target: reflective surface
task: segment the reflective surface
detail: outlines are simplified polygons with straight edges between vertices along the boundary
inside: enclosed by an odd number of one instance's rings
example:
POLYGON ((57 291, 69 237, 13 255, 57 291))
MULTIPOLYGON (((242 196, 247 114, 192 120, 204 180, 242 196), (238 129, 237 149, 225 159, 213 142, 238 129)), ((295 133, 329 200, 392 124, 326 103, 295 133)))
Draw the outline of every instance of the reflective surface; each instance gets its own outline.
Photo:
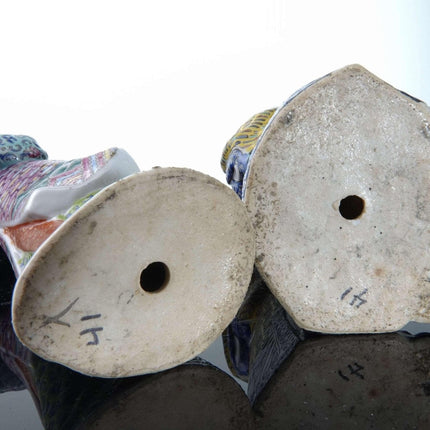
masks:
MULTIPOLYGON (((2 413, 2 428, 15 429, 50 429, 123 428, 130 429, 211 428, 222 429, 332 428, 425 429, 430 425, 430 337, 409 338, 399 334, 331 336, 314 335, 300 341, 258 394, 249 393, 256 398, 253 406, 240 386, 230 375, 199 359, 168 371, 140 377, 113 379, 91 378, 74 372, 62 366, 44 361, 15 344, 5 329, 7 323, 2 319, 2 363, 0 405, 2 413), (34 403, 26 402, 24 393, 31 393, 34 403)), ((219 361, 222 347, 220 341, 211 347, 207 355, 219 361)), ((249 375, 255 377, 256 369, 249 375)))
POLYGON ((425 332, 412 338, 407 332, 375 335, 321 335, 304 331, 295 325, 255 271, 249 292, 236 318, 225 332, 222 340, 218 339, 198 358, 178 367, 157 374, 115 379, 87 377, 60 365, 45 361, 33 354, 18 341, 12 329, 8 300, 14 280, 4 260, 5 255, 0 255, 0 265, 3 269, 1 280, 3 303, 0 307, 0 410, 2 414, 2 428, 12 429, 146 429, 212 429, 344 428, 421 429, 430 428, 430 336, 425 332))
POLYGON ((284 424, 291 428, 327 428, 424 429, 430 427, 430 338, 409 339, 396 334, 389 335, 323 336, 308 340, 299 345, 291 356, 285 361, 257 399, 254 408, 258 428, 271 429, 283 428, 284 424))
POLYGON ((91 429, 145 428, 158 429, 171 428, 246 429, 254 427, 251 407, 243 390, 231 377, 205 360, 198 358, 170 370, 155 374, 135 377, 114 379, 89 377, 75 372, 63 366, 48 362, 38 357, 22 346, 14 335, 11 327, 9 305, 1 307, 1 341, 2 373, 0 377, 2 394, 0 398, 2 414, 2 428, 91 429), (25 389, 31 394, 34 404, 34 408, 28 403, 18 407, 16 392, 25 389), (5 414, 9 408, 8 403, 14 407, 17 413, 12 416, 5 414), (33 412, 25 423, 22 422, 22 414, 31 410, 33 412), (36 417, 35 410, 39 414, 40 420, 36 417), (36 427, 39 420, 43 425, 36 427))

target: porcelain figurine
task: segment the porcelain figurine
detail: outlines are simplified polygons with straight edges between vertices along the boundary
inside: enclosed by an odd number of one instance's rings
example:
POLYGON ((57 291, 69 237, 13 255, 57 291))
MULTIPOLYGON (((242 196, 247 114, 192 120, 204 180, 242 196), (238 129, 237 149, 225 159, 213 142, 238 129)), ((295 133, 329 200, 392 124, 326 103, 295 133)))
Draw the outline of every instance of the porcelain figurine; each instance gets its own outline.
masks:
POLYGON ((0 238, 13 266, 16 275, 19 275, 33 254, 46 239, 87 200, 102 188, 126 176, 139 171, 137 164, 123 149, 112 148, 89 157, 66 162, 62 161, 48 160, 47 153, 29 136, 0 135, 0 191, 1 195, 0 206, 0 238))
POLYGON ((238 195, 242 198, 242 193, 243 179, 251 154, 269 121, 277 109, 270 109, 253 116, 244 124, 240 128, 232 138, 227 143, 224 149, 221 160, 221 166, 226 176, 227 182, 238 195))
MULTIPOLYGON (((61 363, 79 372, 94 376, 109 377, 122 377, 156 372, 176 366, 198 355, 218 337, 233 318, 245 295, 252 272, 254 257, 254 233, 243 204, 229 188, 209 176, 188 169, 174 168, 157 168, 147 172, 137 172, 137 165, 123 149, 109 149, 93 156, 67 162, 49 161, 40 147, 38 151, 36 158, 16 156, 14 162, 0 171, 2 238, 3 246, 15 269, 17 277, 12 303, 14 329, 22 343, 44 359, 61 363)), ((24 141, 35 144, 33 140, 18 136, 14 144, 24 141)), ((2 140, 8 142, 14 137, 8 136, 2 140)))
POLYGON ((294 350, 298 344, 306 339, 310 334, 299 328, 294 322, 267 287, 257 270, 255 270, 246 296, 235 318, 223 333, 223 341, 226 360, 233 375, 248 383, 247 390, 248 398, 252 404, 278 369, 294 350))
POLYGON ((275 111, 270 110, 254 117, 229 141, 223 153, 222 164, 229 183, 244 201, 256 232, 256 266, 271 290, 298 325, 308 330, 329 333, 364 333, 397 331, 411 321, 430 323, 430 273, 429 269, 430 211, 430 110, 424 103, 394 88, 358 65, 352 65, 332 73, 312 83, 296 93, 275 111))
POLYGON ((170 428, 181 429, 254 429, 254 422, 250 405, 245 394, 238 384, 228 375, 208 362, 198 357, 174 368, 152 375, 145 375, 128 378, 99 378, 86 376, 58 364, 48 362, 33 354, 19 342, 13 332, 10 319, 10 307, 0 306, 0 366, 0 381, 8 382, 8 386, 0 385, 0 389, 29 389, 45 430, 132 429, 137 428, 166 429, 170 428))

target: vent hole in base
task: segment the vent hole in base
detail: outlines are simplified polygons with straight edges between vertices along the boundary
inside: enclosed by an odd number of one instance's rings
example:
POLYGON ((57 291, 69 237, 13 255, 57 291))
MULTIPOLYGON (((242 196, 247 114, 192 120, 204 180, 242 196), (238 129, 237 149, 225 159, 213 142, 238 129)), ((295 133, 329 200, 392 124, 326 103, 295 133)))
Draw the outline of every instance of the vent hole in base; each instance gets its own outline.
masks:
POLYGON ((355 195, 350 195, 341 200, 339 207, 339 211, 342 216, 346 219, 351 220, 359 218, 362 214, 364 212, 365 204, 364 200, 360 197, 355 195))
POLYGON ((160 291, 168 284, 170 277, 170 273, 167 265, 162 262, 153 262, 148 265, 141 273, 140 278, 140 286, 144 291, 152 293, 160 291))

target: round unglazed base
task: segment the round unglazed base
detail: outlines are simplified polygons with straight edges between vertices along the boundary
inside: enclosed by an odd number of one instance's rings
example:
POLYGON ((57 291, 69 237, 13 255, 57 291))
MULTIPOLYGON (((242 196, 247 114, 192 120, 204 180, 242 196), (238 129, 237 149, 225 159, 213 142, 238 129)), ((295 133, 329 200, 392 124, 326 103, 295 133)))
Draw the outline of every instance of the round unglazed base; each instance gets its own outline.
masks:
POLYGON ((350 66, 325 77, 305 89, 279 110, 273 117, 253 155, 246 178, 244 200, 256 230, 257 266, 270 288, 300 326, 306 329, 329 333, 355 333, 396 331, 410 321, 430 322, 430 112, 426 105, 395 89, 359 66, 350 66))
POLYGON ((230 189, 208 176, 186 169, 158 168, 151 171, 133 175, 104 189, 79 210, 52 235, 35 254, 18 280, 13 296, 13 324, 18 337, 31 350, 45 359, 58 362, 85 374, 106 377, 128 376, 154 372, 173 367, 199 354, 217 337, 233 318, 242 301, 250 281, 254 259, 254 233, 243 204, 230 189))

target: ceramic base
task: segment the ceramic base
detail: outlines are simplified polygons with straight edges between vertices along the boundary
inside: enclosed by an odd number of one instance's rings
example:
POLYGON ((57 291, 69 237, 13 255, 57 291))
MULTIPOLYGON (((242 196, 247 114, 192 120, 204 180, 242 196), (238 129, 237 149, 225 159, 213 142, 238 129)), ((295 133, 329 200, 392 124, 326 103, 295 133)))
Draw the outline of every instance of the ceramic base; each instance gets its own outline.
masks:
POLYGON ((257 267, 272 291, 298 324, 305 329, 329 333, 364 333, 397 331, 410 321, 430 322, 430 135, 430 111, 425 104, 395 89, 359 66, 351 66, 328 75, 301 91, 275 113, 255 149, 245 176, 244 200, 256 231, 257 267))
POLYGON ((31 350, 45 359, 58 362, 85 374, 107 377, 128 376, 155 372, 173 367, 194 357, 212 343, 233 318, 243 299, 252 274, 254 258, 254 233, 241 200, 227 187, 206 175, 186 169, 158 169, 133 175, 104 189, 68 219, 37 251, 18 280, 13 296, 13 324, 18 337, 31 350))

